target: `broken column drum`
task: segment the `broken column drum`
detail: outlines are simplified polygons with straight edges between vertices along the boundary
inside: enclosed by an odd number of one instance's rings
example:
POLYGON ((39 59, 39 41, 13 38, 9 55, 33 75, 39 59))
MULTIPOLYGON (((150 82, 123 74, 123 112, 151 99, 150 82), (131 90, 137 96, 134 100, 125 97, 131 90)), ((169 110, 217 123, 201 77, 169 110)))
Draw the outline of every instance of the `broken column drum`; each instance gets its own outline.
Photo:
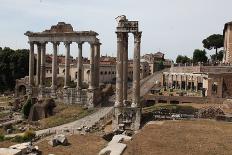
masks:
POLYGON ((138 25, 138 21, 128 21, 124 15, 116 17, 118 24, 116 32, 117 36, 117 53, 116 76, 116 98, 114 108, 114 117, 113 124, 114 128, 118 128, 122 125, 124 129, 133 130, 138 130, 140 127, 141 114, 140 97, 140 50, 141 36, 142 32, 139 31, 138 25), (128 55, 128 34, 131 33, 134 35, 134 46, 133 69, 133 82, 132 101, 128 101, 127 95, 128 79, 127 81, 128 55))
POLYGON ((53 26, 48 30, 41 32, 32 32, 28 31, 24 34, 28 37, 30 46, 29 67, 29 84, 27 90, 29 94, 35 97, 39 96, 42 97, 50 97, 57 98, 57 85, 58 63, 57 56, 59 51, 59 47, 60 43, 64 43, 65 47, 65 74, 64 79, 63 98, 63 102, 72 104, 76 103, 80 104, 84 104, 84 100, 89 107, 92 107, 97 104, 95 97, 98 91, 99 83, 99 75, 100 47, 101 43, 97 37, 98 33, 91 31, 74 31, 72 26, 63 22, 59 22, 58 24, 53 26), (90 70, 90 74, 91 78, 89 89, 82 89, 82 83, 83 79, 82 74, 83 70, 82 57, 82 46, 85 42, 89 43, 90 47, 91 65, 90 70), (78 71, 77 88, 70 88, 70 45, 75 42, 77 46, 78 56, 78 66, 77 64, 78 71), (52 83, 51 87, 45 87, 46 71, 46 43, 53 43, 52 69, 52 83), (37 53, 37 60, 36 75, 34 75, 34 45, 37 45, 38 48, 37 53), (33 81, 36 79, 36 82, 33 81))

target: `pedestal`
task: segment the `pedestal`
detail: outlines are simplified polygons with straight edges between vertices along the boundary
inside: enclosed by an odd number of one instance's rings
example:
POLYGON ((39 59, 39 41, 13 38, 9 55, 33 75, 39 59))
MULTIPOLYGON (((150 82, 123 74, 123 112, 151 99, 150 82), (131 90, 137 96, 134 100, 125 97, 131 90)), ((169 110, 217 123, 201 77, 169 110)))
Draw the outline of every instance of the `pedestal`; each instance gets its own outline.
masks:
POLYGON ((114 111, 113 128, 115 129, 132 130, 134 131, 139 130, 141 121, 141 108, 135 107, 116 107, 115 106, 114 111))

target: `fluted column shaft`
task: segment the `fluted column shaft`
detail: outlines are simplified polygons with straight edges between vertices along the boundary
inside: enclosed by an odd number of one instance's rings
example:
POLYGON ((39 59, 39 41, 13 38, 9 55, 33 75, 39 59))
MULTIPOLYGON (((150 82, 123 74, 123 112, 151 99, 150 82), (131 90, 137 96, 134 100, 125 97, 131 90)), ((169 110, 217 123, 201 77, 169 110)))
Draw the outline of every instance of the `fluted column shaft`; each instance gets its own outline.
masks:
POLYGON ((101 44, 100 43, 96 43, 95 46, 95 52, 94 56, 95 62, 94 66, 95 68, 95 85, 94 83, 95 87, 95 88, 99 88, 99 76, 100 72, 99 74, 100 68, 99 69, 100 65, 100 46, 101 44))
POLYGON ((188 76, 186 74, 185 81, 185 90, 189 89, 187 88, 188 86, 188 76))
POLYGON ((77 64, 78 70, 78 77, 77 84, 77 88, 80 89, 82 88, 82 69, 83 65, 82 60, 82 47, 83 43, 78 43, 78 66, 77 64))
POLYGON ((46 43, 42 43, 41 46, 41 66, 40 71, 41 69, 40 73, 41 71, 40 81, 40 85, 43 86, 45 85, 46 71, 46 43))
POLYGON ((182 75, 180 75, 180 90, 182 90, 182 75))
POLYGON ((194 81, 193 75, 191 78, 191 91, 193 91, 194 81))
POLYGON ((178 85, 178 76, 177 74, 175 78, 176 80, 175 85, 175 89, 177 89, 178 85))
POLYGON ((117 56, 116 73, 116 96, 115 107, 123 106, 123 62, 122 64, 123 58, 123 33, 119 32, 116 32, 117 36, 117 56))
POLYGON ((89 89, 95 89, 94 82, 94 77, 95 79, 94 75, 95 77, 94 65, 95 61, 94 60, 94 52, 95 54, 94 50, 94 46, 95 46, 92 42, 90 45, 90 80, 89 89))
POLYGON ((58 42, 54 42, 53 45, 53 53, 52 68, 52 88, 55 89, 56 89, 56 85, 57 75, 57 55, 59 43, 58 42))
POLYGON ((128 35, 126 32, 123 37, 124 41, 122 42, 124 43, 123 46, 123 100, 127 100, 127 96, 128 82, 128 35))
POLYGON ((30 46, 29 61, 29 85, 32 86, 34 85, 34 42, 29 42, 30 46))
POLYGON ((70 46, 71 42, 67 42, 63 43, 65 44, 66 51, 65 60, 65 73, 64 84, 64 88, 65 88, 69 87, 70 79, 70 46))
POLYGON ((132 107, 140 107, 140 51, 141 35, 143 33, 139 32, 136 32, 138 33, 134 33, 134 45, 135 43, 134 51, 133 68, 133 92, 132 107))
POLYGON ((40 70, 41 66, 41 44, 39 43, 37 43, 37 59, 36 74, 36 85, 39 86, 40 84, 40 78, 41 74, 40 70))

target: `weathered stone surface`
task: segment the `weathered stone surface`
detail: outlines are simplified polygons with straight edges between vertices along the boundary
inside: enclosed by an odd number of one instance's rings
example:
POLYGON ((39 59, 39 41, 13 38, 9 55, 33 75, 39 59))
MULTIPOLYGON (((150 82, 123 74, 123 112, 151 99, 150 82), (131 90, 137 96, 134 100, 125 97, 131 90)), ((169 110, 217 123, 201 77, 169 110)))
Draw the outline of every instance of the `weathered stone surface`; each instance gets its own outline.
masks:
POLYGON ((131 137, 124 135, 115 135, 112 139, 108 144, 107 147, 106 147, 99 152, 99 155, 121 155, 126 148, 126 144, 123 144, 120 142, 125 141, 131 140, 131 137))
POLYGON ((50 145, 54 147, 58 145, 68 145, 68 140, 65 135, 61 134, 60 135, 56 135, 47 143, 50 145))
POLYGON ((7 148, 0 148, 0 155, 21 155, 22 153, 22 151, 17 149, 7 148))
POLYGON ((208 108, 203 108, 198 111, 198 117, 201 118, 214 118, 218 115, 224 115, 223 109, 222 111, 220 108, 210 107, 206 107, 208 108))

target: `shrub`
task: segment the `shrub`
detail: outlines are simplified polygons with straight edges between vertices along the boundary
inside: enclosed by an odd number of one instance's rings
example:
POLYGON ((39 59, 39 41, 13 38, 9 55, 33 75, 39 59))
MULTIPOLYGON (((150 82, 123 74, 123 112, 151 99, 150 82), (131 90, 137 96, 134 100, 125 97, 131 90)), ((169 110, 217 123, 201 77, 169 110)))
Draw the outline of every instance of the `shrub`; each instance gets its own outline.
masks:
POLYGON ((0 135, 0 142, 4 141, 5 140, 5 136, 1 134, 0 135))
POLYGON ((22 111, 24 118, 28 118, 29 114, 30 114, 30 110, 32 106, 33 105, 32 100, 31 98, 28 98, 26 102, 23 106, 22 111))
POLYGON ((30 130, 26 130, 28 131, 25 131, 23 135, 19 135, 15 136, 16 137, 12 140, 15 142, 19 143, 31 141, 34 137, 35 138, 36 135, 34 131, 30 130))
POLYGON ((25 131, 23 135, 24 139, 24 140, 28 141, 29 140, 33 140, 31 139, 35 138, 36 134, 35 133, 33 130, 28 130, 26 131, 25 131))

